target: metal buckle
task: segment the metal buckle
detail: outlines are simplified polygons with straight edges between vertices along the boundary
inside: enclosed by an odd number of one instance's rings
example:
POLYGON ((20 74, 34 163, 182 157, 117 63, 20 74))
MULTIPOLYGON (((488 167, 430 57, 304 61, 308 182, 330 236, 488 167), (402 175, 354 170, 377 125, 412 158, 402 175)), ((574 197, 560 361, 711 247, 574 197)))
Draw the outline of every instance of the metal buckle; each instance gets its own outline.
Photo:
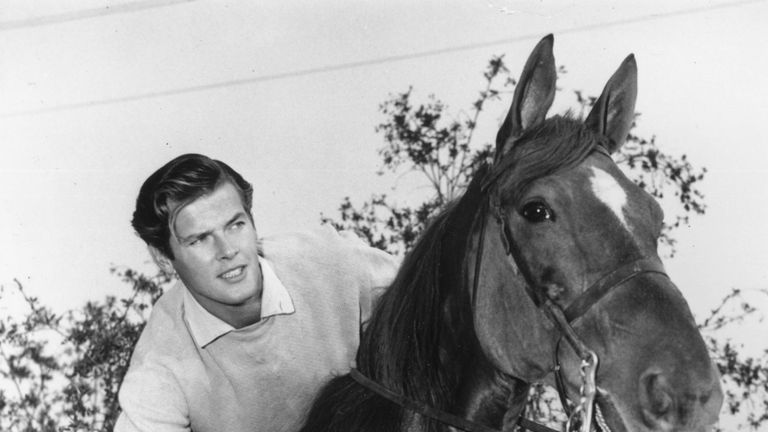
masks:
POLYGON ((591 432, 594 413, 594 399, 596 392, 596 372, 598 364, 598 357, 594 351, 589 350, 581 361, 580 372, 582 383, 580 387, 580 397, 579 402, 569 417, 566 426, 566 432, 591 432))

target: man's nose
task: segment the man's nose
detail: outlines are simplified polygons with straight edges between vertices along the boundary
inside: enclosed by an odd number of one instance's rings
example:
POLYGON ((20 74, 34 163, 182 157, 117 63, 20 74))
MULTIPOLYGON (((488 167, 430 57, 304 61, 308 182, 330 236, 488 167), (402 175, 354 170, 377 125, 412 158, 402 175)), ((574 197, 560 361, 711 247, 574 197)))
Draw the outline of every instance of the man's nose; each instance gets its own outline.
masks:
POLYGON ((218 259, 222 260, 226 260, 231 259, 236 256, 239 251, 235 245, 224 236, 217 239, 217 255, 218 259))

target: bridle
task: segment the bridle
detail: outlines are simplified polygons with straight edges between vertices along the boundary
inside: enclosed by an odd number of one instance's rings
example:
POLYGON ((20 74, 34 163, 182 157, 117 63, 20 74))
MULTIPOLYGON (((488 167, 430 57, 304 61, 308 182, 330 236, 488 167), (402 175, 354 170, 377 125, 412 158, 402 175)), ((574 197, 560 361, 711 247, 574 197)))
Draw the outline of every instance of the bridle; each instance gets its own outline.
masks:
MULTIPOLYGON (((594 419, 603 432, 611 432, 594 400, 597 392, 596 377, 599 360, 597 354, 586 345, 572 327, 572 323, 583 315, 612 289, 642 274, 653 273, 668 277, 659 259, 655 257, 640 258, 623 264, 600 278, 582 293, 564 309, 544 294, 544 290, 538 287, 530 269, 514 239, 504 214, 498 189, 498 180, 513 162, 508 158, 488 172, 480 191, 489 197, 480 213, 480 234, 473 278, 472 301, 476 299, 481 271, 487 220, 486 213, 490 210, 500 227, 501 238, 506 254, 512 258, 526 283, 526 291, 533 302, 549 318, 560 333, 554 352, 554 372, 557 391, 563 408, 568 416, 565 432, 592 432, 594 419), (581 360, 580 369, 581 385, 579 391, 579 403, 571 404, 567 397, 559 356, 559 348, 563 339, 569 344, 581 360)), ((353 368, 349 374, 358 383, 402 407, 467 432, 499 432, 488 427, 443 411, 393 392, 365 376, 353 368)), ((520 417, 517 425, 534 432, 559 432, 553 429, 520 417)), ((600 145, 596 145, 594 151, 610 157, 609 153, 600 145)))

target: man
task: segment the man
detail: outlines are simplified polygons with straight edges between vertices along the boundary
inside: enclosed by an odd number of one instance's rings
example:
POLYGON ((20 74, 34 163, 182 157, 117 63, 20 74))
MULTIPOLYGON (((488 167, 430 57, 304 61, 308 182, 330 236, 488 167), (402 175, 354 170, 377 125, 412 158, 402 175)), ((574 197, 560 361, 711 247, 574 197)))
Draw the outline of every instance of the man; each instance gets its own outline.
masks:
POLYGON ((252 186, 226 164, 201 155, 187 154, 168 162, 145 181, 139 193, 132 223, 161 269, 178 274, 179 283, 159 299, 136 346, 119 394, 122 411, 114 430, 118 432, 192 431, 293 431, 299 427, 316 391, 331 375, 347 372, 356 353, 361 323, 369 317, 372 301, 392 279, 396 268, 392 256, 367 246, 357 238, 341 235, 331 228, 305 233, 258 239, 251 214, 252 186))

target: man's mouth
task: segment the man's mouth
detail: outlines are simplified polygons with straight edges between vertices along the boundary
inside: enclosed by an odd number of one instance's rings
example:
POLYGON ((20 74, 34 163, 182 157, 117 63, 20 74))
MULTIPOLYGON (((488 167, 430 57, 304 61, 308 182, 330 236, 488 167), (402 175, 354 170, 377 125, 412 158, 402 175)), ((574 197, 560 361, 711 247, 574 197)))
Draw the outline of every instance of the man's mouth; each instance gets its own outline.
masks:
POLYGON ((228 280, 236 279, 237 278, 243 274, 245 269, 245 266, 240 266, 225 272, 219 275, 219 277, 228 280))

